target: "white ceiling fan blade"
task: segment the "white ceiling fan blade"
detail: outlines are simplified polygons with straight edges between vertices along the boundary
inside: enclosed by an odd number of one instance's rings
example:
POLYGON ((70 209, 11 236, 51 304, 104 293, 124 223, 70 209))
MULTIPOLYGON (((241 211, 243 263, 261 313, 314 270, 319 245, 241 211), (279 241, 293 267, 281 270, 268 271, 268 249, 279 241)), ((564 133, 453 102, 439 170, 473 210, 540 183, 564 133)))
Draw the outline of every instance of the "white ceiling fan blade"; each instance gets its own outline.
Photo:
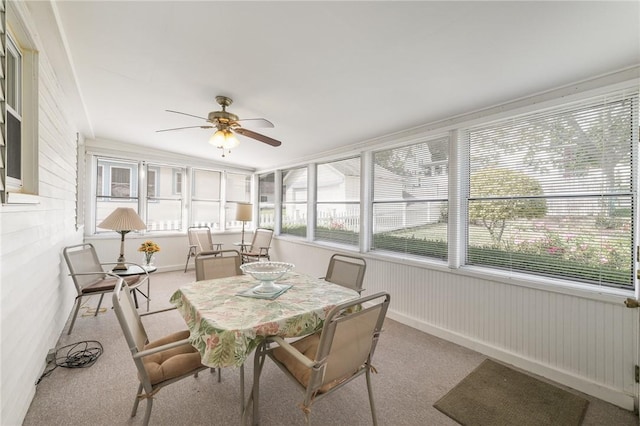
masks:
POLYGON ((214 127, 215 126, 207 125, 203 125, 199 126, 192 126, 173 128, 158 130, 155 131, 157 132, 162 132, 178 130, 186 129, 195 128, 209 129, 214 127))
POLYGON ((184 115, 192 117, 201 119, 207 121, 207 118, 198 116, 191 114, 178 111, 170 110, 166 110, 164 111, 169 112, 184 115))
POLYGON ((261 128, 273 128, 274 124, 268 120, 263 118, 253 118, 251 119, 241 119, 236 121, 236 122, 241 123, 250 127, 261 128))

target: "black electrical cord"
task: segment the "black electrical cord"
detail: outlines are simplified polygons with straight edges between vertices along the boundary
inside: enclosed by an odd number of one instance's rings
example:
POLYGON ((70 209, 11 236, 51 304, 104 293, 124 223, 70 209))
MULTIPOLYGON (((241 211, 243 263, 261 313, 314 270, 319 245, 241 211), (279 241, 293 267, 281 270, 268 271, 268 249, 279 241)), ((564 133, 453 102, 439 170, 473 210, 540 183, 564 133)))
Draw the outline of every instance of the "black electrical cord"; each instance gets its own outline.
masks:
POLYGON ((56 350, 55 357, 53 361, 54 365, 53 367, 45 371, 37 381, 36 386, 45 377, 49 376, 57 367, 74 368, 84 368, 92 366, 97 360, 103 352, 103 346, 97 341, 90 340, 88 341, 83 341, 64 346, 56 350))

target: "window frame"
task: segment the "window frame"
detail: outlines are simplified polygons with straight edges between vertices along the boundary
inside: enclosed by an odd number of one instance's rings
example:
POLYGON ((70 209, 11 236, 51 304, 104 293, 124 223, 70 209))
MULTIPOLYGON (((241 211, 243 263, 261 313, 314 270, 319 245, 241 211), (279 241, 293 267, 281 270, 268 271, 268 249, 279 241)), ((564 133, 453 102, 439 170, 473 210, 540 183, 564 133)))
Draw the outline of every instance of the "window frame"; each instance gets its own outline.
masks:
MULTIPOLYGON (((20 132, 20 179, 7 179, 7 168, 1 169, 2 177, 0 183, 0 193, 3 204, 39 204, 39 151, 39 109, 40 95, 38 91, 39 77, 39 50, 33 37, 23 19, 24 6, 17 2, 7 2, 6 7, 6 28, 2 35, 5 48, 9 44, 6 40, 10 37, 21 54, 21 71, 19 75, 21 86, 21 108, 20 115, 21 119, 20 132)), ((4 145, 0 142, 3 158, 7 158, 6 123, 4 123, 3 130, 4 145)), ((1 167, 6 167, 4 163, 1 167)))
POLYGON ((23 187, 23 173, 26 165, 24 159, 22 125, 23 127, 23 116, 22 112, 23 104, 22 96, 23 86, 23 57, 22 50, 9 31, 6 32, 6 46, 7 68, 5 75, 5 83, 7 92, 5 102, 7 118, 5 126, 7 134, 5 141, 6 157, 5 184, 8 191, 20 191, 23 187), (10 127, 14 120, 17 122, 15 131, 19 132, 16 140, 9 135, 12 131, 10 127), (15 68, 13 72, 9 72, 9 57, 15 57, 15 68), (14 93, 15 101, 15 105, 11 105, 9 98, 11 93, 14 93), (17 167, 17 173, 20 176, 10 175, 12 167, 17 167), (11 84, 11 77, 15 77, 16 80, 11 84), (8 89, 11 85, 12 90, 8 89))

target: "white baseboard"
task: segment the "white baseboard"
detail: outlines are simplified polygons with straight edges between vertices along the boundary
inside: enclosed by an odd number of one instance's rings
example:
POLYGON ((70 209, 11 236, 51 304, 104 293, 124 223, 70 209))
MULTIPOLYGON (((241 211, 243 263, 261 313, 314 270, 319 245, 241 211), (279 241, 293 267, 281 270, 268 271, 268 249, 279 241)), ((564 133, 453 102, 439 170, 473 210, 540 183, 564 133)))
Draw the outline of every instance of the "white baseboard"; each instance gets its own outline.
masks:
POLYGON ((636 406, 634 395, 625 394, 622 390, 612 388, 565 371, 559 370, 504 350, 470 338, 417 320, 389 310, 387 316, 391 319, 424 332, 478 352, 495 359, 574 389, 633 412, 636 406))

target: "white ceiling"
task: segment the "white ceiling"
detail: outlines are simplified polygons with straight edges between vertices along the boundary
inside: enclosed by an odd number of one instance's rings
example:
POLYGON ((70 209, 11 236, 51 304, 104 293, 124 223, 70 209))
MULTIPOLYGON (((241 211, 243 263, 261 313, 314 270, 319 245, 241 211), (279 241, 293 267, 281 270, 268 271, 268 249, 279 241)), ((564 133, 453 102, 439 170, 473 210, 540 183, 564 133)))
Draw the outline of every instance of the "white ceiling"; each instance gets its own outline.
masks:
POLYGON ((265 118, 276 124, 274 129, 254 129, 283 143, 278 149, 241 136, 241 145, 222 161, 260 169, 290 164, 390 133, 491 106, 640 63, 640 3, 636 1, 504 2, 334 2, 298 2, 58 1, 44 8, 34 1, 28 7, 40 21, 43 14, 54 16, 71 65, 65 79, 77 82, 77 97, 85 103, 76 115, 81 129, 89 138, 113 140, 221 161, 220 152, 207 143, 212 130, 192 129, 162 133, 155 130, 203 124, 198 119, 164 111, 170 109, 202 116, 219 109, 214 96, 227 95, 235 101, 228 110, 244 118, 265 118))

